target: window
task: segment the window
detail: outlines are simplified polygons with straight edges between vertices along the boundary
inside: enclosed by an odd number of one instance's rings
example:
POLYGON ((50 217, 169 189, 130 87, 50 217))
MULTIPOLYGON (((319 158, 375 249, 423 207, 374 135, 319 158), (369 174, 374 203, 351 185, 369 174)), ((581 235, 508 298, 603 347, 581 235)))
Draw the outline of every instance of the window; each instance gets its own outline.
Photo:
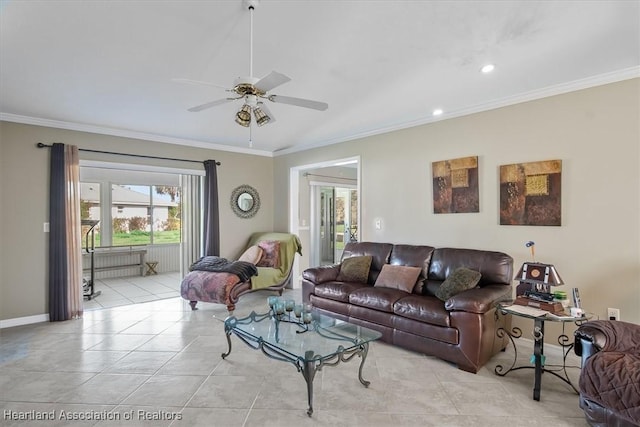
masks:
MULTIPOLYGON (((100 220, 101 213, 100 194, 101 186, 99 183, 83 182, 80 187, 80 196, 81 220, 100 220)), ((90 231, 90 226, 82 225, 82 248, 86 248, 87 241, 86 237, 88 232, 90 231)), ((95 242, 95 246, 100 246, 100 223, 94 228, 95 242)), ((89 241, 89 246, 91 246, 91 241, 89 241)))
MULTIPOLYGON (((81 182, 81 219, 97 220, 101 222, 95 227, 95 246, 127 246, 132 245, 181 243, 181 192, 179 186, 157 185, 111 184, 103 182, 105 192, 111 187, 111 207, 101 201, 109 197, 101 192, 101 184, 93 182, 81 182), (107 236, 100 236, 103 229, 107 236)), ((82 247, 85 248, 87 241, 86 236, 89 231, 90 226, 82 226, 82 247)))
POLYGON ((112 184, 112 207, 111 211, 112 223, 112 246, 172 243, 177 243, 181 242, 180 229, 180 187, 172 186, 157 186, 112 184))
POLYGON ((112 246, 137 245, 148 244, 152 243, 147 210, 151 205, 151 186, 144 186, 111 184, 111 192, 112 207, 111 211, 112 225, 112 246))
POLYGON ((153 219, 154 229, 153 235, 154 237, 154 243, 177 243, 181 242, 181 188, 177 186, 152 186, 153 201, 151 215, 153 219))

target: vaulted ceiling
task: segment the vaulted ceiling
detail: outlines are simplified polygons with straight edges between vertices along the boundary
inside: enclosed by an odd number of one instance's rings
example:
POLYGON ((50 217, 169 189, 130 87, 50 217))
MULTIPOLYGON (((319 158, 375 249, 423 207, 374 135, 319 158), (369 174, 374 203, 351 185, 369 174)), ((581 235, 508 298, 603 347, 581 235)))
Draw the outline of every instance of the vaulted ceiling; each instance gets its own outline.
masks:
POLYGON ((242 103, 238 100, 195 113, 186 109, 230 95, 221 87, 178 83, 176 78, 204 81, 230 88, 235 78, 250 75, 250 13, 244 0, 214 1, 4 1, 0 1, 0 119, 135 137, 180 144, 269 155, 295 151, 472 113, 567 91, 640 76, 640 1, 376 1, 320 0, 296 1, 260 0, 253 14, 253 74, 257 79, 275 70, 292 78, 270 93, 327 102, 330 106, 325 112, 266 101, 276 121, 261 127, 242 128, 233 121, 242 103), (495 71, 485 74, 479 71, 487 63, 495 64, 495 71), (433 116, 434 109, 443 109, 441 116, 433 116))

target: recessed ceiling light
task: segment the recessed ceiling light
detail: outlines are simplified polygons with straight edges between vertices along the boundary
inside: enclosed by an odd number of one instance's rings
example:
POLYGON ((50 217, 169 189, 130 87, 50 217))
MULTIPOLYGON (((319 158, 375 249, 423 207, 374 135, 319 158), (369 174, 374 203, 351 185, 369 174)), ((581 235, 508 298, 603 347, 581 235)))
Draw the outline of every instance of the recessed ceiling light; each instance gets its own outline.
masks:
POLYGON ((494 71, 495 67, 494 64, 486 64, 481 68, 481 72, 487 74, 485 73, 489 73, 493 71, 494 71))
POLYGON ((443 110, 441 109, 435 109, 435 111, 434 109, 432 113, 433 115, 434 116, 439 116, 443 114, 443 110))

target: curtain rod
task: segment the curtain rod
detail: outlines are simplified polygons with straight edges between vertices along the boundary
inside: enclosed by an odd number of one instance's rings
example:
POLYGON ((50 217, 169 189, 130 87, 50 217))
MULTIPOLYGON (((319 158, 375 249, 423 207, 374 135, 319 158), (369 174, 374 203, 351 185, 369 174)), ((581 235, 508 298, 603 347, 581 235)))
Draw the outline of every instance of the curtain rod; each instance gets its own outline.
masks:
MULTIPOLYGON (((79 148, 79 151, 97 153, 115 155, 135 157, 142 158, 154 159, 165 160, 186 162, 199 163, 204 163, 202 161, 187 159, 172 158, 155 156, 143 155, 122 153, 106 151, 79 148)), ((42 143, 37 143, 37 148, 50 148, 53 146, 42 143)), ((215 161, 216 165, 221 165, 220 161, 215 161)))
POLYGON ((337 179, 352 180, 357 181, 357 179, 353 178, 342 177, 332 176, 323 175, 307 173, 304 173, 303 176, 311 176, 320 177, 337 179))

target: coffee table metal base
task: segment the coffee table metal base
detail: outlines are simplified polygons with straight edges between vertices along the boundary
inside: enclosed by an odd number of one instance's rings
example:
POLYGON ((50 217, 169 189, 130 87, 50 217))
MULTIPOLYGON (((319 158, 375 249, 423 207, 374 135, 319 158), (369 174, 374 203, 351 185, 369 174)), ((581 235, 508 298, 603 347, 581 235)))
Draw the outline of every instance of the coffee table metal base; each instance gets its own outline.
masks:
MULTIPOLYGON (((228 351, 220 355, 224 359, 230 355, 232 349, 231 334, 235 334, 237 337, 254 350, 261 350, 263 354, 272 359, 292 363, 305 379, 307 385, 308 403, 307 415, 311 417, 313 413, 313 381, 317 372, 321 370, 324 366, 333 366, 337 365, 341 362, 348 362, 356 356, 361 358, 358 376, 361 383, 366 387, 370 386, 370 382, 363 379, 362 373, 364 364, 368 353, 369 345, 368 341, 355 347, 348 349, 343 349, 329 356, 316 355, 311 351, 306 352, 304 358, 300 357, 295 357, 290 353, 283 351, 270 343, 260 338, 256 339, 252 336, 243 332, 242 330, 234 328, 236 318, 228 318, 225 322, 225 330, 228 346, 228 351)), ((260 316, 256 316, 255 320, 258 321, 268 317, 268 313, 265 317, 260 316)))

